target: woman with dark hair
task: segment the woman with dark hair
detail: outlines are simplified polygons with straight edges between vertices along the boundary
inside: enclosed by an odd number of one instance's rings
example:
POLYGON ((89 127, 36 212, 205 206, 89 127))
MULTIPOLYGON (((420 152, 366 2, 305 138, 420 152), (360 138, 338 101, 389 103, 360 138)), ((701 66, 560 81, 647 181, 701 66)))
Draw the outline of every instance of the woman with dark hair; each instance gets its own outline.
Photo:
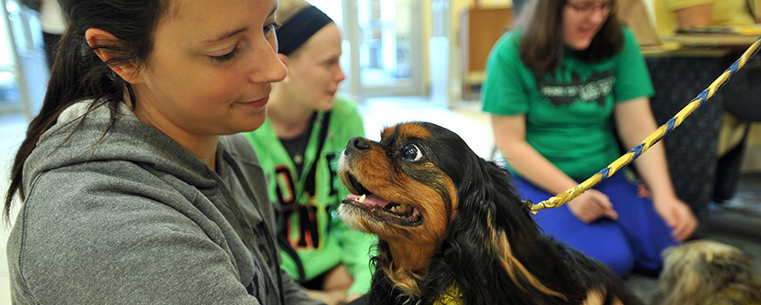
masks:
MULTIPOLYGON (((607 166, 621 154, 616 134, 625 147, 635 147, 657 128, 648 99, 654 92, 644 60, 631 30, 619 23, 615 16, 616 0, 533 0, 526 4, 514 30, 504 35, 492 50, 487 67, 487 76, 483 89, 484 111, 490 112, 497 146, 504 156, 524 199, 537 203, 574 187, 607 166)), ((635 271, 656 275, 662 265, 660 251, 689 238, 698 223, 688 205, 676 197, 669 175, 663 147, 656 144, 634 163, 647 188, 627 169, 622 170, 563 206, 539 212, 535 219, 546 233, 566 242, 607 265, 621 277, 635 271)))
POLYGON ((41 111, 31 123, 14 161, 3 213, 7 222, 16 197, 21 203, 7 246, 12 301, 16 304, 316 304, 280 268, 274 233, 274 215, 267 196, 263 172, 248 142, 236 133, 254 130, 263 124, 272 83, 283 79, 287 71, 276 55, 275 14, 277 0, 159 1, 117 0, 60 0, 70 24, 63 36, 41 111))

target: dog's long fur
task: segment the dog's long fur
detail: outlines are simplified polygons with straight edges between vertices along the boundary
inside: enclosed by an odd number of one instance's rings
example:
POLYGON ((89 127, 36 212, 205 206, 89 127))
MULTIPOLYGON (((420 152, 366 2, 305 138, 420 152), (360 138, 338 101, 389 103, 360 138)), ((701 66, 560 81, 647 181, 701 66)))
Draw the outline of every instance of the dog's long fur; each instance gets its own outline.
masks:
POLYGON ((503 167, 478 157, 458 135, 435 124, 423 122, 411 122, 384 129, 379 143, 363 138, 352 138, 340 160, 339 172, 345 185, 355 195, 372 194, 363 204, 356 196, 350 196, 339 209, 340 215, 352 228, 379 235, 378 255, 375 259, 377 269, 370 294, 370 304, 432 304, 448 293, 465 304, 595 304, 620 299, 625 304, 641 304, 617 276, 604 266, 579 252, 543 235, 531 217, 529 205, 520 200, 512 186, 509 172, 503 167), (394 204, 382 208, 371 200, 382 198, 394 204), (395 204, 401 205, 396 216, 387 208, 395 204))
POLYGON ((659 291, 653 300, 653 304, 672 305, 690 304, 695 305, 726 304, 761 304, 761 275, 754 274, 752 266, 752 260, 739 248, 711 240, 694 240, 681 245, 668 248, 664 251, 664 269, 659 278, 659 291))

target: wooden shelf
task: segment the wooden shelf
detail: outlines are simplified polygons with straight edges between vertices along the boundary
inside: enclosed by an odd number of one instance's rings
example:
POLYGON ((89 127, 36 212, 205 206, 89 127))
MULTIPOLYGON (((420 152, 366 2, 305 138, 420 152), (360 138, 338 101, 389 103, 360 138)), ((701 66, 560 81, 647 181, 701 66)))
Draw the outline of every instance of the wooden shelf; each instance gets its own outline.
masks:
POLYGON ((460 39, 460 45, 462 58, 463 78, 463 99, 470 99, 470 89, 475 80, 479 82, 483 81, 487 57, 495 43, 504 33, 512 28, 514 20, 514 15, 511 8, 496 7, 498 8, 472 8, 464 11, 461 18, 460 39))

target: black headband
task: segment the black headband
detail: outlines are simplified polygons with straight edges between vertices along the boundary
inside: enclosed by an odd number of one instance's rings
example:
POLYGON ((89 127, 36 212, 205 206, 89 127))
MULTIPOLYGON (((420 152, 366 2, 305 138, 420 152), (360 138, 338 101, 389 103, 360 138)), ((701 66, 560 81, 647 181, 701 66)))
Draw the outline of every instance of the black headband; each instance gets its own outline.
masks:
POLYGON ((294 51, 307 41, 310 37, 329 23, 334 21, 320 10, 314 6, 310 6, 303 9, 293 16, 287 21, 283 23, 281 27, 277 31, 277 37, 280 54, 288 55, 294 51))

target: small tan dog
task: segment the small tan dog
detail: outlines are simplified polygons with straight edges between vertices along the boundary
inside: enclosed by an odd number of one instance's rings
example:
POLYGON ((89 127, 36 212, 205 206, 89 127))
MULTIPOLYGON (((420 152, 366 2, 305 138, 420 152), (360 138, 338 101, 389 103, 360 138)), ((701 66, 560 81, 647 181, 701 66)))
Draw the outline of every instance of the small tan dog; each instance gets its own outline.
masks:
POLYGON ((653 300, 653 304, 664 305, 729 305, 733 304, 752 305, 761 305, 761 275, 753 273, 752 260, 739 248, 711 240, 696 240, 687 242, 682 245, 668 248, 664 252, 664 268, 659 279, 659 291, 653 300))

